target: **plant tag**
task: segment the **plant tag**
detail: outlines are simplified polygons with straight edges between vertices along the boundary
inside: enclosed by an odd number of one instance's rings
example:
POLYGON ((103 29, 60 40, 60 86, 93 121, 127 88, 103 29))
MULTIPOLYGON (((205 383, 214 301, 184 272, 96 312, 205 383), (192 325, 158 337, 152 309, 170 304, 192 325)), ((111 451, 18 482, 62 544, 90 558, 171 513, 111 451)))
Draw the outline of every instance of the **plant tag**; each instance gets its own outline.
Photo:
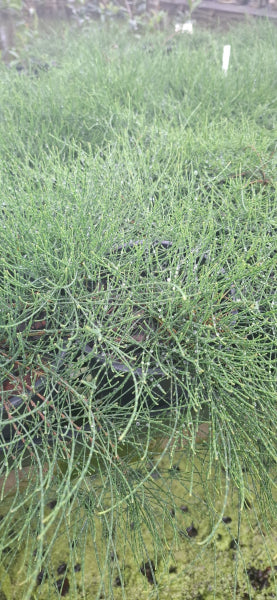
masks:
POLYGON ((175 31, 176 33, 180 32, 184 33, 185 32, 192 34, 193 32, 193 24, 190 20, 182 24, 176 24, 175 27, 175 31))
POLYGON ((229 45, 224 45, 223 51, 222 68, 223 71, 226 75, 228 69, 230 56, 231 48, 231 46, 229 45))

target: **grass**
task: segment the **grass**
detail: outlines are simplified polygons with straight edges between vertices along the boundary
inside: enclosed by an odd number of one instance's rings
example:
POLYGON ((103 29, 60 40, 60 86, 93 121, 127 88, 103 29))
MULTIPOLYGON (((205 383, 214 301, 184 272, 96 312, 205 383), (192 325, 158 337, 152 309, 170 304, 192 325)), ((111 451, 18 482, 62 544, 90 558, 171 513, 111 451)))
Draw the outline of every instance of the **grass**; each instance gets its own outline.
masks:
MULTIPOLYGON (((157 464, 167 457, 172 468, 180 447, 190 463, 201 459, 204 466, 200 478, 211 520, 205 543, 213 539, 232 489, 236 490, 240 516, 249 494, 255 498, 265 527, 276 514, 274 495, 276 471, 276 131, 276 30, 269 23, 254 23, 221 35, 198 30, 193 36, 160 34, 135 36, 122 29, 87 27, 80 33, 66 31, 63 38, 38 42, 21 60, 21 71, 1 65, 0 114, 1 182, 0 330, 2 415, 6 420, 1 445, 1 494, 5 497, 5 478, 31 464, 32 474, 23 490, 16 482, 12 502, 3 519, 2 549, 9 548, 6 570, 16 561, 16 552, 26 538, 25 560, 28 564, 25 598, 33 597, 36 579, 45 558, 45 539, 49 552, 64 527, 70 540, 73 515, 80 514, 80 531, 97 539, 95 522, 101 522, 106 533, 105 564, 112 548, 115 522, 128 533, 133 553, 140 557, 147 550, 138 524, 143 520, 152 536, 151 544, 160 552, 166 535, 160 522, 169 524, 175 540, 179 531, 170 514, 175 500, 171 485, 157 486, 152 476, 157 464), (223 43, 231 43, 231 65, 226 77, 221 71, 223 43), (198 447, 196 439, 200 424, 209 421, 210 437, 198 447), (20 523, 12 549, 6 533, 16 514, 20 523), (11 395, 23 398, 24 411, 11 405, 11 395), (50 513, 46 510, 55 491, 58 503, 50 513), (214 494, 221 489, 221 507, 215 509, 214 494), (162 438, 167 440, 161 454, 155 446, 162 438), (32 517, 22 520, 21 509, 27 507, 32 517), (36 550, 36 565, 26 559, 36 550)), ((183 484, 184 492, 199 496, 193 468, 183 484)))

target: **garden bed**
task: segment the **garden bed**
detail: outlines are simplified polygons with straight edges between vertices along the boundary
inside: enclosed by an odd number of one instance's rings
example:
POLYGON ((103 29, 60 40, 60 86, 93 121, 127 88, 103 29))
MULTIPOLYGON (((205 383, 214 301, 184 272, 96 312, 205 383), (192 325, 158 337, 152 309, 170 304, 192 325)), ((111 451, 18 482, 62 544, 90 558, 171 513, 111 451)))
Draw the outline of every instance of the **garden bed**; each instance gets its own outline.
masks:
POLYGON ((260 21, 224 34, 201 30, 186 36, 169 32, 150 34, 99 24, 31 45, 23 59, 24 69, 1 67, 0 99, 4 114, 0 122, 1 170, 0 286, 1 502, 1 574, 7 599, 17 587, 27 598, 65 595, 105 597, 131 596, 132 586, 147 597, 159 590, 160 596, 183 594, 176 586, 181 573, 192 598, 216 596, 215 581, 203 564, 204 549, 218 561, 217 578, 218 592, 245 598, 274 592, 275 560, 267 527, 276 517, 276 358, 276 93, 272 83, 276 68, 275 27, 260 21), (254 546, 243 564, 247 520, 253 517, 251 539, 254 546), (228 72, 222 72, 222 52, 226 41, 232 46, 228 72), (50 65, 49 70, 25 68, 29 59, 50 65), (254 551, 266 536, 268 543, 258 556, 254 551), (181 562, 186 550, 189 568, 181 562), (205 426, 204 442, 197 443, 205 426), (191 568, 200 560, 200 572, 191 568), (202 588, 195 582, 199 572, 202 588), (93 569, 87 570, 93 554, 93 569), (24 542, 24 558, 19 550, 24 542))

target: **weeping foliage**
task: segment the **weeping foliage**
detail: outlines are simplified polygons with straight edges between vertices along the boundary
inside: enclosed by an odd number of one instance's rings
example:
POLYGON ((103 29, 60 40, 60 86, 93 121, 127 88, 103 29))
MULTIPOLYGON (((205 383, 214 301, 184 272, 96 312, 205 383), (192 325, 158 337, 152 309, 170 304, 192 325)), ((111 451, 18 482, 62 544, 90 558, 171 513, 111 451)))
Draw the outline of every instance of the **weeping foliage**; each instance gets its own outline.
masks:
POLYGON ((57 596, 86 597, 87 553, 93 553, 96 572, 94 597, 113 598, 115 576, 123 598, 127 556, 132 552, 142 573, 156 589, 155 570, 160 560, 166 565, 181 537, 190 545, 194 536, 193 525, 182 530, 179 520, 173 517, 183 497, 209 516, 206 531, 193 547, 195 561, 201 559, 203 550, 214 540, 230 496, 238 497, 238 548, 240 518, 250 497, 257 507, 258 522, 269 527, 276 516, 276 316, 276 191, 273 174, 276 160, 271 129, 258 121, 255 97, 252 106, 245 90, 251 84, 265 106, 270 104, 272 70, 266 68, 271 56, 271 38, 268 34, 263 78, 253 74, 255 35, 243 30, 234 43, 234 54, 240 51, 243 74, 234 69, 228 79, 218 78, 218 65, 209 63, 209 51, 220 52, 221 40, 203 33, 194 39, 174 40, 173 55, 164 52, 165 40, 152 40, 150 57, 144 43, 129 39, 129 55, 123 55, 127 41, 117 34, 117 47, 95 37, 93 60, 90 38, 85 36, 81 50, 65 48, 60 71, 54 69, 39 76, 3 71, 2 75, 14 92, 1 117, 2 174, 1 197, 0 318, 1 402, 0 463, 2 579, 7 600, 12 579, 25 599, 57 596), (53 588, 52 558, 61 539, 67 548, 70 585, 65 570, 53 588), (244 112, 234 108, 230 94, 243 85, 244 112), (182 83, 181 66, 191 89, 187 97, 182 83), (259 149, 253 147, 253 136, 259 131, 259 149), (208 51, 204 57, 199 41, 204 40, 208 51), (57 108, 62 88, 64 107, 57 108), (243 55, 245 35, 249 46, 243 55), (215 83, 211 103, 211 79, 215 83), (103 86, 108 76, 109 88, 103 86))

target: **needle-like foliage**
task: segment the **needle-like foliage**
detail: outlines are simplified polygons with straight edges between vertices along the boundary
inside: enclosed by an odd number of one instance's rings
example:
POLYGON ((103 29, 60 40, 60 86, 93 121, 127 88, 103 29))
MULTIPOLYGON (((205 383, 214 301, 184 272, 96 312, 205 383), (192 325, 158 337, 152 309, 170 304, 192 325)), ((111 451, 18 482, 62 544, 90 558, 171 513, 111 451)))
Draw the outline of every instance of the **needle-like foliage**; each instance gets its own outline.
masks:
MULTIPOLYGON (((277 211, 276 196, 276 30, 268 25, 252 26, 227 34, 232 49, 230 69, 225 77, 221 70, 222 49, 227 36, 199 32, 192 36, 137 38, 118 31, 105 32, 95 26, 78 34, 67 33, 62 41, 32 49, 34 54, 22 59, 23 68, 1 66, 0 113, 1 182, 0 267, 0 465, 2 577, 15 580, 24 599, 65 596, 89 598, 86 586, 87 552, 93 552, 98 573, 93 598, 113 598, 115 574, 123 598, 126 557, 132 552, 146 577, 158 594, 155 570, 161 556, 165 564, 183 532, 172 516, 181 496, 195 499, 209 516, 209 524, 198 545, 194 561, 215 537, 231 494, 237 494, 240 520, 250 496, 257 505, 259 523, 269 524, 276 515, 276 358, 277 211), (68 548, 68 567, 73 573, 71 584, 64 572, 53 589, 51 561, 61 538, 68 548), (201 445, 198 439, 203 425, 208 433, 201 445), (176 467, 181 455, 186 465, 185 473, 176 467), (81 570, 82 582, 78 589, 75 577, 81 570), (76 568, 76 547, 82 560, 76 568), (38 69, 38 57, 48 69, 38 69), (152 547, 145 541, 150 531, 152 547)), ((195 534, 193 524, 184 535, 187 545, 195 534)))

